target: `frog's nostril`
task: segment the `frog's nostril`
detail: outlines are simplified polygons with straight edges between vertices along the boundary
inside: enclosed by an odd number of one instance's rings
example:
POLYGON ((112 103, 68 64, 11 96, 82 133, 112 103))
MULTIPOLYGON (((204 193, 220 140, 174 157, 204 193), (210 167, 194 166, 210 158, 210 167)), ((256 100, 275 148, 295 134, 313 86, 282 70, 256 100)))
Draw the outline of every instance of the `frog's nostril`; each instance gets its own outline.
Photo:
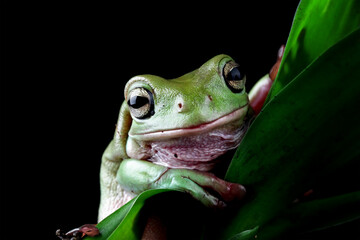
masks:
POLYGON ((186 111, 185 110, 185 106, 183 102, 181 101, 177 103, 177 109, 179 113, 186 111))
POLYGON ((178 97, 175 102, 175 107, 176 107, 178 112, 181 113, 188 111, 189 106, 184 100, 182 96, 178 96, 178 97))

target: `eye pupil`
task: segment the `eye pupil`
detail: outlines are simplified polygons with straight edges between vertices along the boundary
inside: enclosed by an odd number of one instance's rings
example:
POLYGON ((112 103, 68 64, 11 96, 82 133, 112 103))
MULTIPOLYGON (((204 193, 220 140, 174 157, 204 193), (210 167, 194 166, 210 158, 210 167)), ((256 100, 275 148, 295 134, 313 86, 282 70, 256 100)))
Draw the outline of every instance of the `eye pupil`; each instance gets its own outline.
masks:
POLYGON ((228 78, 230 74, 231 79, 227 79, 230 80, 241 80, 243 79, 243 75, 240 71, 238 67, 234 67, 234 69, 233 67, 228 75, 228 78))
POLYGON ((135 96, 131 97, 128 101, 129 106, 131 106, 131 107, 136 109, 140 108, 149 103, 149 99, 145 97, 139 96, 135 96))

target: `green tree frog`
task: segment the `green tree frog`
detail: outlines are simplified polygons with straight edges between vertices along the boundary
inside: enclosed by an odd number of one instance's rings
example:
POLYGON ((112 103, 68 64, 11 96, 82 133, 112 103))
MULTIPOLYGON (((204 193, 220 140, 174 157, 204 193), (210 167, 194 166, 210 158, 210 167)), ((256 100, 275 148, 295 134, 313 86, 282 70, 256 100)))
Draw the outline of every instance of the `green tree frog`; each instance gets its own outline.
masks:
POLYGON ((103 219, 137 195, 145 190, 164 188, 177 190, 185 192, 209 207, 224 207, 226 203, 235 199, 241 199, 245 194, 245 189, 241 184, 227 182, 210 173, 217 165, 217 158, 229 150, 234 149, 239 145, 249 125, 251 118, 259 112, 272 83, 272 79, 267 75, 258 82, 248 96, 245 87, 246 77, 241 68, 232 58, 226 55, 218 55, 208 61, 199 68, 178 78, 168 80, 158 76, 150 75, 142 75, 131 78, 127 83, 124 91, 125 100, 121 107, 113 139, 105 150, 102 159, 100 176, 101 192, 101 198, 99 210, 99 221, 103 219), (205 189, 210 189, 218 194, 214 195, 205 189))

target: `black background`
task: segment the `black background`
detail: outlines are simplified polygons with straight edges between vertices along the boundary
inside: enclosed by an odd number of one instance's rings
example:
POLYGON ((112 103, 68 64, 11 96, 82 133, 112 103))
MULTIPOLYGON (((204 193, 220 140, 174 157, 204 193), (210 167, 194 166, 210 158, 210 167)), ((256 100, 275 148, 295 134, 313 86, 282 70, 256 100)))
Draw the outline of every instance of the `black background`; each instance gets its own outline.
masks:
POLYGON ((1 88, 2 106, 2 153, 2 207, 6 214, 6 232, 17 235, 33 235, 40 239, 55 239, 54 234, 57 228, 69 229, 83 224, 96 222, 99 199, 99 172, 101 155, 112 137, 123 96, 123 88, 128 79, 135 75, 149 73, 168 78, 175 78, 195 69, 212 57, 222 53, 229 54, 247 70, 248 90, 253 83, 267 73, 276 60, 277 51, 281 44, 285 44, 298 2, 294 1, 279 2, 273 1, 238 1, 235 5, 226 1, 209 2, 205 5, 184 4, 170 1, 161 5, 126 2, 84 1, 28 1, 24 3, 6 1, 2 3, 3 19, 6 15, 5 26, 2 30, 2 58, 7 62, 2 68, 1 88))

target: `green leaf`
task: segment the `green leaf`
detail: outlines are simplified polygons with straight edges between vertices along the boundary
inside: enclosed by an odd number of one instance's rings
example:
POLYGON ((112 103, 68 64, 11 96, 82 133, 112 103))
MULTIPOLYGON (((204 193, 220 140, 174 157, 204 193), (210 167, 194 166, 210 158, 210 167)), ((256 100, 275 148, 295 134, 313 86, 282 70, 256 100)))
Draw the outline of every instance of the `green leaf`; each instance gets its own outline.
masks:
POLYGON ((355 30, 360 26, 360 1, 356 0, 348 0, 344 1, 334 0, 302 0, 298 7, 288 39, 284 53, 282 62, 279 69, 279 73, 275 82, 267 98, 267 102, 271 99, 284 87, 328 49, 355 30))
POLYGON ((136 239, 140 239, 143 229, 139 225, 137 219, 138 215, 140 211, 143 207, 147 199, 151 197, 164 192, 172 191, 168 189, 157 189, 155 190, 149 190, 142 193, 120 208, 112 214, 106 218, 97 225, 100 231, 100 235, 95 237, 86 237, 85 240, 95 239, 98 240, 125 239, 129 240, 136 239))
POLYGON ((294 199, 309 189, 319 178, 331 175, 336 178, 338 169, 360 158, 360 143, 357 139, 360 135, 359 116, 353 112, 358 108, 358 90, 360 86, 360 30, 359 28, 330 48, 320 56, 285 87, 268 103, 261 114, 256 118, 238 149, 227 173, 226 180, 241 183, 248 187, 253 194, 249 197, 247 202, 224 225, 224 230, 220 235, 219 239, 226 239, 241 232, 263 225, 274 218, 291 205, 294 199))
MULTIPOLYGON (((315 1, 303 0, 300 4, 294 20, 277 78, 267 99, 267 104, 250 129, 240 146, 227 174, 227 180, 238 182, 248 186, 252 195, 236 214, 233 214, 225 224, 225 229, 220 235, 220 239, 229 237, 260 225, 260 234, 263 226, 272 221, 289 207, 295 198, 310 188, 320 178, 328 178, 340 175, 336 172, 341 167, 345 169, 359 157, 359 142, 357 138, 360 132, 358 127, 359 117, 354 113, 358 99, 356 91, 359 86, 360 73, 358 69, 360 52, 359 47, 360 1, 315 1)), ((273 236, 282 232, 274 226, 271 230, 273 236)), ((335 222, 341 222, 341 217, 335 216, 335 222)))

